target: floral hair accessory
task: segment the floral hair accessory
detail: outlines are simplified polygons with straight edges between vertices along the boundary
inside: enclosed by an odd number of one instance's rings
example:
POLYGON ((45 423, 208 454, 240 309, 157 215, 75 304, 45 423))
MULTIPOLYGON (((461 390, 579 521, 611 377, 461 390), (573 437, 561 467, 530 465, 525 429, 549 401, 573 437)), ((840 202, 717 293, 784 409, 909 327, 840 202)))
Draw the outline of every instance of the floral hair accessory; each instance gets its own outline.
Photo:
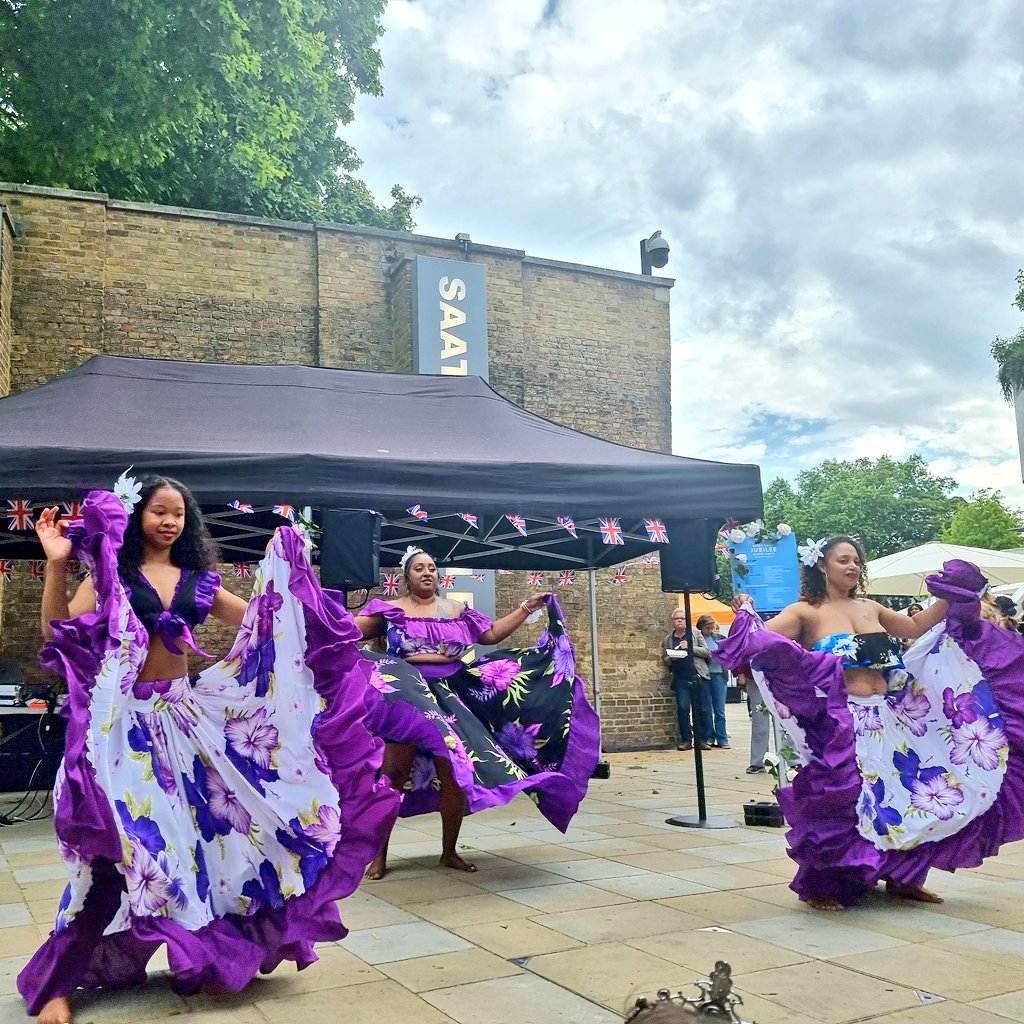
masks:
POLYGON ((798 554, 802 563, 808 567, 814 567, 823 556, 823 551, 827 538, 823 537, 817 540, 808 539, 805 545, 798 545, 798 554))
POLYGON ((417 546, 411 545, 407 547, 407 548, 400 561, 400 567, 404 573, 404 571, 409 561, 418 553, 426 553, 423 549, 417 546))
POLYGON ((113 493, 120 500, 126 511, 130 514, 141 499, 141 485, 137 479, 128 475, 133 466, 131 466, 122 473, 114 484, 113 493))

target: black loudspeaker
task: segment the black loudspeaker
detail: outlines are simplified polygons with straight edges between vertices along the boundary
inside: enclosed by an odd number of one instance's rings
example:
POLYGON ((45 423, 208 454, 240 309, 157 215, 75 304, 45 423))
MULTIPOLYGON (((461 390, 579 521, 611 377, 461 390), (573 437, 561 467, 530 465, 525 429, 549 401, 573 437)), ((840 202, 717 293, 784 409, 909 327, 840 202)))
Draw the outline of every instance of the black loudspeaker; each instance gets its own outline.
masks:
POLYGON ((659 548, 661 579, 661 591, 666 592, 701 592, 713 590, 717 582, 715 551, 716 538, 722 525, 723 519, 701 519, 671 520, 665 519, 670 543, 659 548))
POLYGON ((323 512, 322 532, 319 542, 319 561, 322 587, 341 590, 368 589, 379 584, 380 557, 381 518, 377 513, 366 510, 330 509, 323 512))

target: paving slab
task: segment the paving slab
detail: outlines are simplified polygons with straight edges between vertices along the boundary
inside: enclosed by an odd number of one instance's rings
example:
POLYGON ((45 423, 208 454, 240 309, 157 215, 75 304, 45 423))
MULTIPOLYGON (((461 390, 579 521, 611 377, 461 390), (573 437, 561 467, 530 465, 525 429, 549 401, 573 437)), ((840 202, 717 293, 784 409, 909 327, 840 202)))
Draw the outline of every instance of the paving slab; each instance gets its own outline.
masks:
POLYGON ((447 988, 523 973, 522 969, 508 959, 478 948, 418 958, 408 959, 380 965, 381 971, 413 992, 417 993, 434 989, 447 988))
POLYGON ((341 943, 344 947, 368 964, 377 964, 470 948, 470 943, 455 934, 424 921, 351 932, 341 943))
POLYGON ((835 958, 835 963, 866 975, 944 996, 955 1001, 968 1002, 1013 991, 1020 986, 1020 975, 997 964, 972 957, 932 948, 927 945, 909 944, 895 952, 883 951, 868 952, 835 958))
POLYGON ((396 982, 389 980, 345 989, 344 999, 326 999, 317 993, 257 1002, 256 1007, 271 1024, 382 1024, 450 1024, 451 1018, 418 996, 396 982))
POLYGON ((622 1024, 622 1012, 614 1012, 538 976, 526 973, 515 977, 487 981, 424 993, 424 998, 460 1024, 523 1024, 529 1022, 548 1024, 622 1024))

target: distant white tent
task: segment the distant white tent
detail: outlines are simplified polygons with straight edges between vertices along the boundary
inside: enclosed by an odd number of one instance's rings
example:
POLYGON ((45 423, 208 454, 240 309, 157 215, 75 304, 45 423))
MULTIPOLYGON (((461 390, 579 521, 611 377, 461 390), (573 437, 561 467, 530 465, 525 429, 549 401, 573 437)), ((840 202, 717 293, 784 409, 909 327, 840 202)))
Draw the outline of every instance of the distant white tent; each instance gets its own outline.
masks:
POLYGON ((873 595, 899 595, 914 596, 926 593, 924 580, 927 576, 940 570, 945 560, 960 559, 975 564, 993 585, 1024 584, 1024 553, 1018 549, 1010 551, 1000 551, 933 542, 867 562, 868 592, 873 595))

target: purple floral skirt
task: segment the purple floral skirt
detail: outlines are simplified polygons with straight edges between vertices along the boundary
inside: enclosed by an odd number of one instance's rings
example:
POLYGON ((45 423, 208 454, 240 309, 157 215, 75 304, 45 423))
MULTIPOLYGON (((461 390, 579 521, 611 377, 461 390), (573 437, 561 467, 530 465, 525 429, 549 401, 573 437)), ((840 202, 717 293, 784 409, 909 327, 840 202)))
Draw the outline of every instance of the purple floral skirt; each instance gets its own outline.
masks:
POLYGON ((469 813, 508 802, 519 792, 529 793, 544 816, 564 832, 583 798, 599 755, 599 720, 586 698, 584 681, 575 675, 575 658, 557 602, 549 600, 549 626, 534 648, 496 651, 469 664, 461 662, 414 665, 394 657, 362 652, 374 670, 372 682, 382 697, 369 719, 370 728, 385 741, 413 744, 417 748, 411 778, 402 798, 401 815, 410 816, 438 809, 440 784, 435 771, 434 757, 448 758, 456 781, 466 795, 469 813))
POLYGON ((148 639, 116 578, 116 546, 124 520, 103 498, 91 495, 85 506, 86 535, 81 546, 98 590, 98 611, 55 626, 56 640, 46 648, 46 660, 67 678, 69 719, 64 760, 55 791, 55 828, 69 878, 53 932, 17 980, 32 1015, 48 1000, 81 987, 118 986, 143 980, 153 951, 165 944, 176 991, 234 991, 288 959, 302 968, 315 961, 314 943, 345 937, 336 901, 353 892, 397 813, 398 796, 378 775, 384 746, 365 729, 366 710, 377 699, 355 642, 361 636, 352 619, 321 591, 303 552, 303 540, 291 529, 282 530, 258 571, 253 598, 230 656, 192 680, 138 681, 148 639))
POLYGON ((946 621, 917 642, 904 658, 912 674, 905 687, 873 703, 849 700, 840 656, 806 649, 763 627, 751 612, 741 610, 718 656, 728 667, 748 660, 789 715, 780 724, 799 728, 803 764, 791 785, 779 789, 778 800, 791 827, 786 839, 797 870, 791 888, 803 899, 834 898, 849 906, 881 878, 906 886, 923 885, 929 870, 976 867, 1007 843, 1024 838, 1024 637, 978 619, 977 578, 960 563, 946 563, 954 568, 929 581, 933 593, 952 601, 946 621), (894 729, 883 737, 887 721, 894 729))

